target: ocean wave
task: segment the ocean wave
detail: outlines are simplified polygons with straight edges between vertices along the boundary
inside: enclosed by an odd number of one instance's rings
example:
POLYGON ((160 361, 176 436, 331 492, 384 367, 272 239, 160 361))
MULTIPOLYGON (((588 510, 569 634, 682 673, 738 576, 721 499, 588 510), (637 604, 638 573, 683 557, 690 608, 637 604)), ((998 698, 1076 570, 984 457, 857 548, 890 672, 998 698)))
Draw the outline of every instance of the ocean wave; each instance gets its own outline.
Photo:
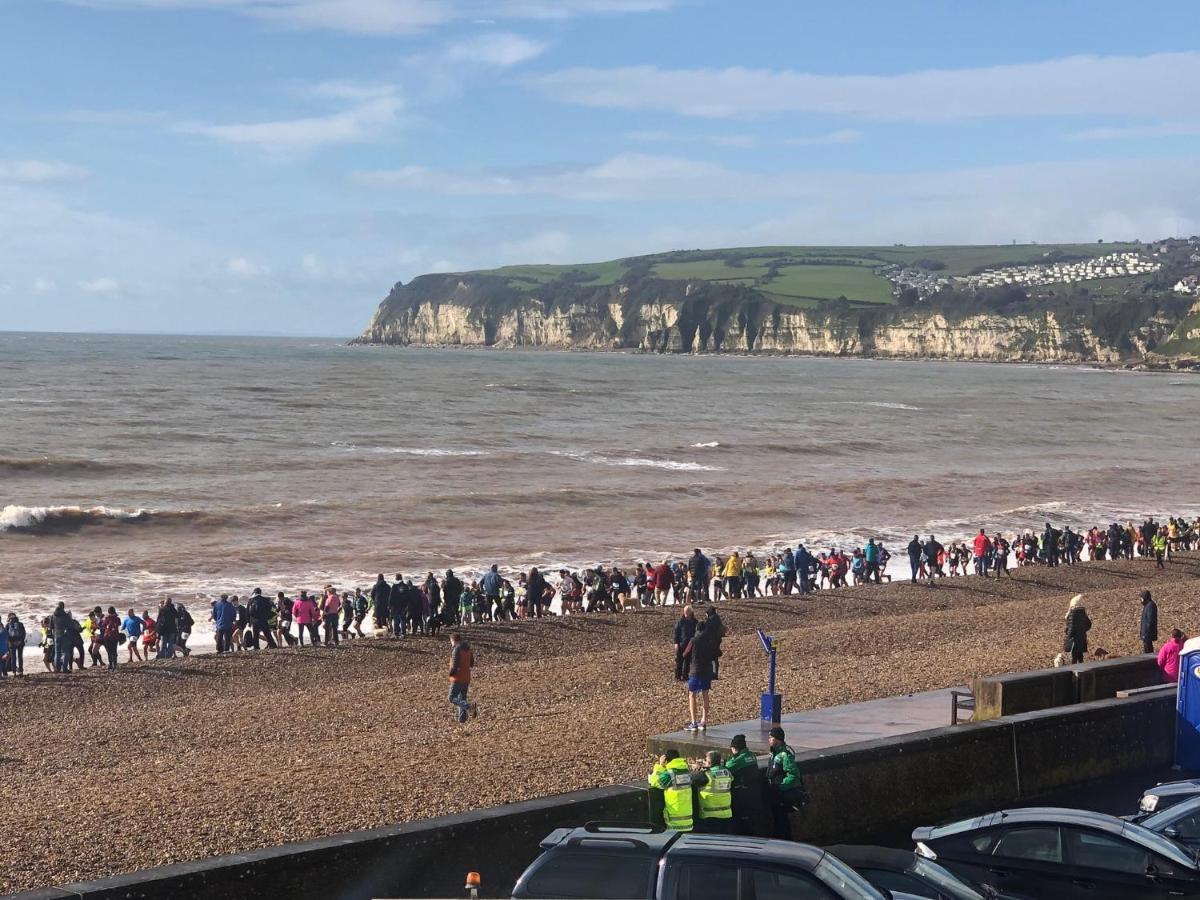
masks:
POLYGON ((843 401, 848 405, 862 405, 884 409, 910 411, 923 411, 922 407, 915 406, 898 402, 876 401, 843 401))
POLYGON ((92 460, 46 457, 0 457, 0 474, 18 475, 33 474, 60 474, 64 475, 79 474, 96 474, 142 468, 134 464, 92 460))
POLYGON ((705 442, 695 443, 691 445, 694 448, 717 448, 722 445, 717 441, 711 441, 709 442, 705 442))
POLYGON ((706 465, 692 462, 669 460, 659 460, 641 457, 617 457, 600 454, 572 451, 547 451, 553 455, 568 458, 583 462, 619 467, 646 467, 677 471, 725 471, 722 467, 706 465))
POLYGON ((394 455, 407 455, 429 457, 478 457, 491 455, 488 451, 468 449, 442 448, 435 447, 429 448, 394 447, 360 447, 351 443, 336 441, 330 445, 340 449, 350 451, 359 451, 377 454, 394 455))
POLYGON ((9 504, 0 511, 0 532, 17 532, 37 534, 71 531, 90 525, 147 523, 153 520, 180 522, 194 520, 203 514, 193 511, 159 511, 144 509, 127 509, 102 506, 90 507, 68 506, 26 506, 9 504))

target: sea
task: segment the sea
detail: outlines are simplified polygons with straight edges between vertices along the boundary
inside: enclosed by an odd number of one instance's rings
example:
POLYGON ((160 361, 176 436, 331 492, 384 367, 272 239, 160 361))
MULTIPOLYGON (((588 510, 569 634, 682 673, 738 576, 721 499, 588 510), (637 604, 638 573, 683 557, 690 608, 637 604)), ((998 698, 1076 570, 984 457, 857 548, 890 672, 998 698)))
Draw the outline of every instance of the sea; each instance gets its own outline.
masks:
POLYGON ((680 559, 692 549, 768 551, 801 540, 814 549, 858 546, 873 536, 898 551, 916 533, 963 539, 982 526, 1007 532, 1053 524, 1080 527, 1200 512, 1200 377, 1074 367, 836 359, 419 349, 346 345, 341 340, 4 333, 0 335, 0 608, 37 620, 60 599, 79 611, 95 605, 149 608, 167 594, 203 611, 216 593, 368 587, 377 573, 478 572, 495 562, 508 571, 680 559))

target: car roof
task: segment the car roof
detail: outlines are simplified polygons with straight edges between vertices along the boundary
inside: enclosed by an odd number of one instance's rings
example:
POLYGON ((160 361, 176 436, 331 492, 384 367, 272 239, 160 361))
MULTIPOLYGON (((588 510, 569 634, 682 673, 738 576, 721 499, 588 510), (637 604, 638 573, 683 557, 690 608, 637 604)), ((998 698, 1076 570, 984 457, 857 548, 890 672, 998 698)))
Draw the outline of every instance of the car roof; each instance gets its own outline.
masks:
POLYGON ((1193 779, 1162 783, 1146 790, 1143 794, 1166 795, 1189 794, 1200 793, 1200 779, 1193 779))
POLYGON ((586 849, 608 848, 630 853, 660 857, 672 843, 680 837, 679 832, 653 826, 628 825, 613 823, 590 823, 580 827, 554 829, 539 845, 546 850, 570 846, 586 849))
POLYGON ((1070 825, 1090 828, 1126 838, 1186 866, 1195 871, 1198 867, 1195 857, 1170 840, 1142 826, 1113 816, 1086 810, 1049 807, 1033 807, 1013 810, 1007 810, 940 826, 916 829, 913 834, 914 841, 935 840, 1003 825, 1026 824, 1070 825))
POLYGON ((912 851, 865 845, 837 845, 826 847, 827 851, 853 868, 860 866, 875 865, 883 866, 891 869, 903 871, 913 864, 917 855, 912 851))
POLYGON ((1113 816, 1086 810, 1051 807, 1030 807, 1002 811, 933 827, 928 830, 929 839, 937 839, 952 835, 994 827, 1002 824, 1047 823, 1084 826, 1120 835, 1127 823, 1113 816))
POLYGON ((825 855, 825 851, 814 846, 790 841, 751 837, 688 833, 683 835, 669 847, 666 855, 670 858, 695 855, 712 859, 717 854, 725 858, 740 856, 752 858, 757 862, 773 862, 801 868, 811 872, 825 855))

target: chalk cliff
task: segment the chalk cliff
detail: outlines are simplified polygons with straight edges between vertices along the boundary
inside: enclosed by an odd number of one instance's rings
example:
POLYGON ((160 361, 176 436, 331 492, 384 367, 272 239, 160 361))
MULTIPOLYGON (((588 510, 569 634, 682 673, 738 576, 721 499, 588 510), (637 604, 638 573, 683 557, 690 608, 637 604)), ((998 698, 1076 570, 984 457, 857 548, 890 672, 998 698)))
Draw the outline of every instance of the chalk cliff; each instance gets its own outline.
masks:
POLYGON ((675 352, 797 353, 814 355, 1042 362, 1138 362, 1178 332, 1182 318, 1151 303, 1117 304, 1098 313, 1094 305, 1061 303, 1050 306, 1026 299, 997 304, 981 300, 901 306, 869 307, 830 303, 804 309, 768 301, 752 288, 706 282, 694 283, 646 278, 597 287, 558 282, 519 290, 503 278, 480 274, 423 276, 392 290, 357 343, 382 344, 675 352))

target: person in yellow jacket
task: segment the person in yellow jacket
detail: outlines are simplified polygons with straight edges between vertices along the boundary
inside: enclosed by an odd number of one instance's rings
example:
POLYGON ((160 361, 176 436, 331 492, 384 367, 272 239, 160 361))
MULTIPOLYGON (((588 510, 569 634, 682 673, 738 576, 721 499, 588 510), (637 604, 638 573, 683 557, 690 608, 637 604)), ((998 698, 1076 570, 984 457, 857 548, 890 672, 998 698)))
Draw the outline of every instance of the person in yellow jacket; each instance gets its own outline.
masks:
POLYGON ((697 832, 723 834, 729 833, 732 820, 732 795, 733 777, 731 772, 724 767, 720 751, 714 750, 706 753, 706 764, 693 774, 693 782, 697 787, 698 813, 697 832))
POLYGON ((730 599, 740 598, 742 591, 742 579, 743 565, 742 560, 738 552, 734 551, 730 557, 726 560, 722 572, 725 582, 725 590, 730 599))
POLYGON ((693 777, 686 761, 680 757, 676 749, 668 749, 658 760, 648 778, 648 782, 652 789, 661 790, 663 795, 663 821, 667 828, 682 832, 692 832, 694 825, 693 789, 693 777))

